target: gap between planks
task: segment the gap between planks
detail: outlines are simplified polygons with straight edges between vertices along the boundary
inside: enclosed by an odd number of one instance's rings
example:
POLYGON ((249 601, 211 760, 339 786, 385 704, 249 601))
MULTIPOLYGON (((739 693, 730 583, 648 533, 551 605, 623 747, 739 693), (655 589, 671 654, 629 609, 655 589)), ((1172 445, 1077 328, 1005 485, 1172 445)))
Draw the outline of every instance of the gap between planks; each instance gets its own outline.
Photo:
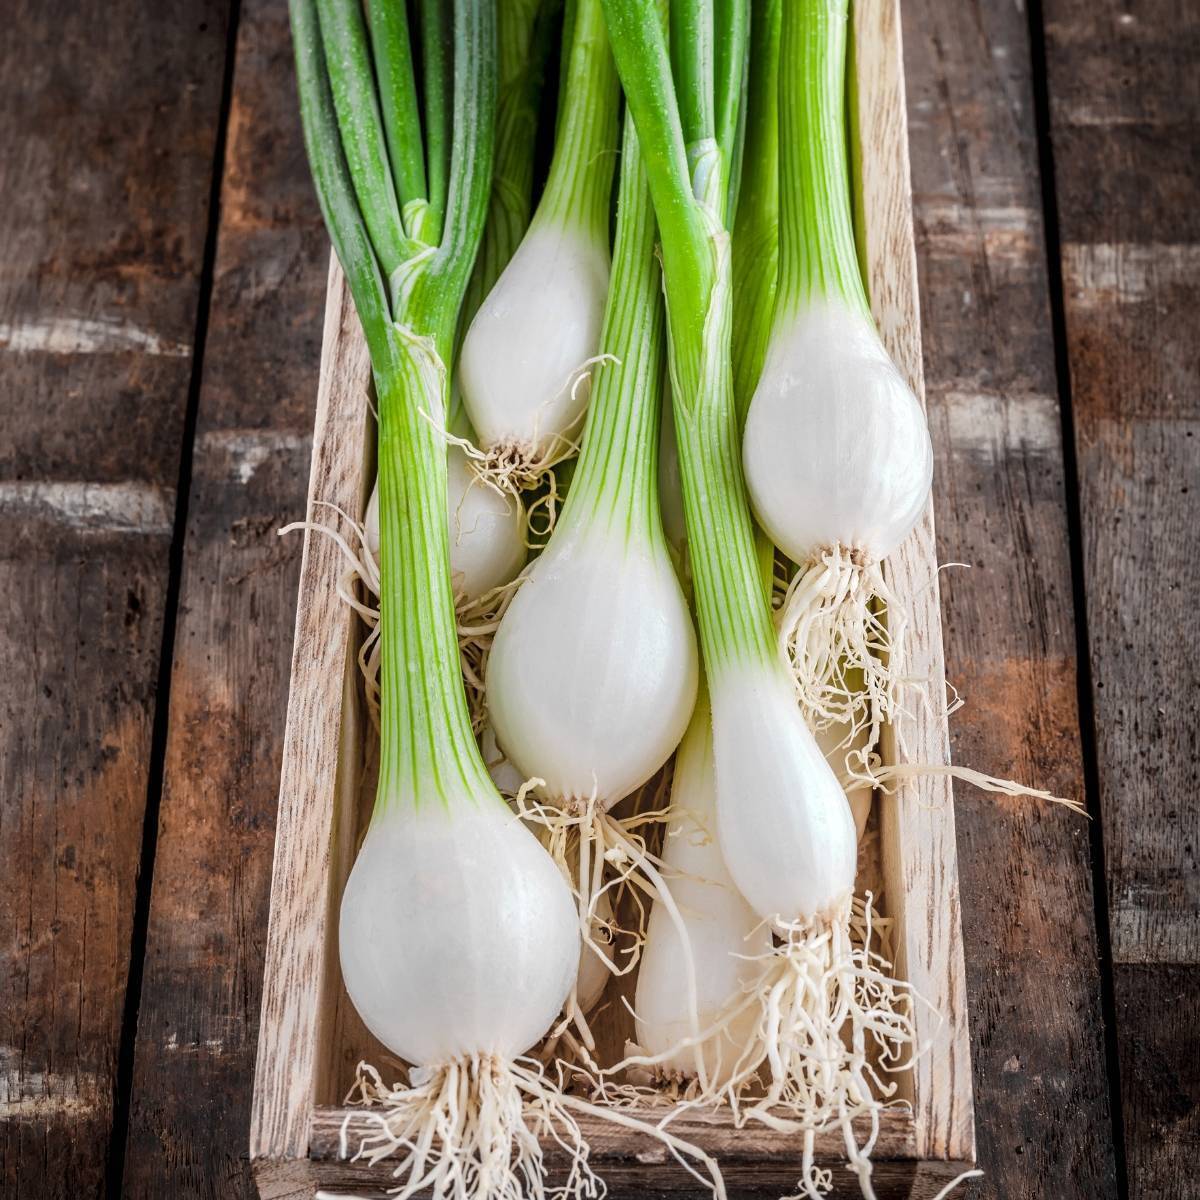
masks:
POLYGON ((240 0, 231 0, 226 37, 222 84, 211 172, 207 222, 192 349, 192 360, 180 454, 164 613, 163 629, 141 845, 125 997, 114 1082, 113 1114, 106 1174, 106 1193, 110 1200, 118 1200, 123 1191, 126 1144, 129 1132, 137 1029, 148 934, 159 818, 164 780, 169 721, 171 675, 182 578, 198 410, 214 278, 226 144, 232 100, 240 0))

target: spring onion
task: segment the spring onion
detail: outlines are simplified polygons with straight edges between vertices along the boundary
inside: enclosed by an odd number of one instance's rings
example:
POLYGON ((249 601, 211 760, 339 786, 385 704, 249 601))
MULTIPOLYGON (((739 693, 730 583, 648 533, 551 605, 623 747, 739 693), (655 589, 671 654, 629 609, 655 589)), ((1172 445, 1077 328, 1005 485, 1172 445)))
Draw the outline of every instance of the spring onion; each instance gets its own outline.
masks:
POLYGON ((306 144, 323 211, 350 286, 371 356, 379 413, 382 694, 379 785, 370 825, 342 896, 339 935, 343 979, 359 1015, 386 1047, 412 1065, 408 1082, 375 1097, 389 1108, 377 1139, 407 1152, 395 1171, 407 1193, 424 1186, 465 1196, 544 1194, 539 1134, 556 1118, 586 1176, 586 1148, 551 1084, 515 1059, 548 1030, 574 980, 580 955, 575 907, 561 874, 530 832, 513 818, 488 776, 471 729, 459 670, 445 513, 445 444, 425 415, 442 416, 448 394, 446 369, 459 307, 481 231, 490 173, 494 93, 494 24, 490 6, 458 0, 446 31, 434 27, 426 43, 426 121, 422 153, 415 94, 380 113, 374 79, 393 80, 409 47, 404 6, 374 5, 369 43, 358 0, 290 0, 306 144), (452 109, 444 104, 451 83, 430 66, 443 52, 454 84, 452 109))
MULTIPOLYGON (((658 901, 650 914, 639 971, 636 1001, 638 1052, 627 1060, 634 1071, 647 1068, 657 1086, 692 1098, 711 1099, 742 1083, 741 1058, 758 1014, 752 989, 771 944, 770 929, 739 893, 728 873, 716 837, 715 779, 710 710, 706 689, 701 685, 694 715, 676 757, 671 793, 671 816, 662 852, 689 945, 658 901), (694 970, 695 1012, 689 988, 680 984, 694 970)), ((736 400, 751 394, 757 377, 753 349, 766 340, 755 332, 769 327, 774 304, 777 231, 777 128, 778 0, 770 0, 754 12, 743 128, 747 139, 733 242, 733 299, 735 320, 732 343, 736 400)), ((659 486, 664 522, 682 561, 686 562, 686 530, 674 433, 664 418, 659 486)), ((774 551, 759 532, 757 553, 769 586, 774 551)))
MULTIPOLYGON (((532 201, 534 144, 538 121, 538 106, 555 5, 548 0, 502 0, 497 6, 497 89, 494 169, 483 237, 459 317, 460 331, 468 324, 517 247, 528 226, 532 201)), ((485 483, 457 439, 449 446, 448 504, 451 526, 451 569, 460 606, 469 606, 516 576, 526 559, 524 515, 518 502, 485 483)), ((452 388, 447 426, 454 438, 469 441, 472 435, 457 389, 452 388)), ((378 488, 372 491, 365 516, 365 542, 374 563, 378 558, 378 488)), ((382 12, 374 20, 387 19, 382 12)))
MULTIPOLYGON (((779 67, 782 0, 764 0, 754 11, 748 92, 745 161, 733 237, 733 286, 734 328, 732 350, 735 401, 742 429, 760 380, 776 312, 779 264, 780 189, 779 184, 779 67)), ((872 783, 863 779, 866 755, 871 745, 871 730, 856 723, 818 721, 811 724, 819 746, 846 789, 858 836, 862 837, 872 801, 872 783)), ((756 530, 758 553, 769 588, 775 586, 774 547, 760 528, 756 530)))
POLYGON ((537 783, 545 821, 568 823, 575 836, 553 842, 573 877, 587 928, 608 934, 593 905, 605 892, 597 874, 612 849, 657 892, 658 873, 609 809, 644 783, 666 762, 680 741, 694 706, 698 666, 693 624, 663 532, 657 497, 657 458, 664 338, 660 275, 654 255, 655 223, 633 125, 626 122, 612 281, 601 344, 606 361, 599 367, 572 487, 548 545, 529 570, 496 631, 487 666, 486 701, 499 744, 513 765, 537 783))
POLYGON ((658 266, 654 258, 654 219, 631 125, 626 131, 612 287, 601 344, 607 360, 598 369, 579 460, 568 497, 548 545, 529 570, 495 636, 486 674, 488 705, 499 743, 519 770, 543 780, 543 793, 562 803, 598 800, 607 807, 635 790, 666 761, 683 735, 695 698, 697 657, 691 619, 667 549, 657 503, 657 449, 663 333, 658 266))
POLYGON ((762 963, 771 953, 771 929, 740 894, 729 875, 717 841, 715 783, 710 710, 702 688, 693 718, 676 755, 671 795, 671 809, 662 854, 670 879, 671 893, 682 916, 682 929, 660 901, 651 910, 639 969, 634 1007, 638 1048, 626 1061, 632 1067, 650 1067, 652 1079, 690 1098, 720 1095, 730 1084, 741 1080, 743 1055, 760 1012, 754 995, 762 963), (689 995, 689 973, 694 979, 694 995, 689 995))
POLYGON ((550 466, 570 453, 589 395, 587 370, 597 351, 610 276, 609 217, 617 132, 618 88, 598 0, 576 0, 568 27, 569 43, 564 97, 547 184, 525 237, 473 319, 464 339, 459 369, 463 400, 482 452, 482 463, 493 479, 509 482, 516 490, 536 483, 550 466))
POLYGON ((870 723, 874 734, 895 710, 903 616, 888 591, 880 563, 902 544, 926 506, 931 486, 932 449, 922 407, 883 347, 872 318, 856 252, 847 159, 845 99, 846 0, 805 0, 786 7, 780 94, 781 197, 779 294, 765 364, 746 422, 743 450, 746 479, 755 513, 772 539, 800 568, 787 598, 782 630, 793 657, 802 705, 813 722, 870 723), (878 613, 879 600, 890 601, 886 622, 878 613))

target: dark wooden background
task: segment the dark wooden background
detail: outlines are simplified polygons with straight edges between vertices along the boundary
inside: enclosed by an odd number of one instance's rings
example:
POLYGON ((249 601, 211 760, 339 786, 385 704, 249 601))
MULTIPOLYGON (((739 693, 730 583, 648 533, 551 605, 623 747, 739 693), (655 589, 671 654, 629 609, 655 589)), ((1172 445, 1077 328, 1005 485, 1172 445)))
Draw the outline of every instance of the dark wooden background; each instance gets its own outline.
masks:
MULTIPOLYGON (((299 543, 275 531, 303 512, 328 250, 299 143, 284 0, 115 0, 102 4, 8 0, 0 53, 0 1192, 16 1197, 251 1197, 246 1140, 299 543)), ((1093 821, 959 789, 958 825, 983 1197, 1077 1199, 1200 1197, 1200 848, 1197 597, 1200 566, 1200 4, 1193 0, 903 0, 908 95, 940 557, 971 565, 943 575, 948 669, 969 703, 955 725, 955 755, 984 769, 1087 797, 1093 821)))

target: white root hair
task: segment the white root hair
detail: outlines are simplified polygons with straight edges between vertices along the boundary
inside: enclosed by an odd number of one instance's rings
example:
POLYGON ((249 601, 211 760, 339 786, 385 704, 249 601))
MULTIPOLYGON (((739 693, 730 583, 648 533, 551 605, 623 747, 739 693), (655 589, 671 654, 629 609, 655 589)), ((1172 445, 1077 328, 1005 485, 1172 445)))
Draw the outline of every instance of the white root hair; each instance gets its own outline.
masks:
MULTIPOLYGON (((444 439, 462 450, 482 483, 500 494, 515 497, 519 502, 524 494, 546 485, 546 493, 526 509, 526 540, 531 549, 540 547, 552 532, 561 502, 554 475, 554 467, 578 454, 580 448, 576 436, 585 419, 586 403, 570 428, 551 437, 544 450, 535 449, 540 440, 536 418, 533 435, 528 442, 499 442, 485 450, 437 425, 428 413, 420 414, 436 427, 444 439)), ((568 392, 575 401, 582 386, 590 387, 593 367, 603 363, 620 364, 620 359, 610 353, 600 353, 585 360, 569 373, 551 401, 568 392)))
POLYGON ((362 1062, 348 1103, 363 1106, 372 1126, 351 1147, 347 1122, 342 1126, 341 1157, 373 1165, 397 1155, 392 1174, 399 1184, 391 1193, 404 1200, 430 1188, 434 1197, 458 1200, 594 1200, 604 1194, 604 1185, 590 1167, 588 1143, 554 1083, 546 1078, 537 1064, 506 1061, 487 1054, 430 1068, 410 1068, 408 1084, 385 1085, 377 1069, 362 1062), (553 1188, 547 1184, 541 1137, 549 1137, 563 1150, 568 1164, 566 1181, 553 1188))
POLYGON ((765 1083, 763 1093, 749 1101, 737 1094, 729 1096, 738 1122, 758 1121, 780 1131, 803 1133, 802 1172, 793 1200, 818 1200, 831 1185, 830 1171, 817 1167, 814 1158, 815 1134, 830 1130, 841 1130, 849 1165, 866 1200, 875 1200, 869 1159, 879 1132, 879 1115, 897 1090, 893 1075, 906 1070, 927 1047, 918 1043, 916 1008, 925 1003, 910 985, 893 977, 890 963, 872 948, 872 898, 867 895, 857 915, 849 895, 829 914, 812 921, 774 923, 781 942, 765 962, 765 978, 760 985, 761 1016, 745 1055, 746 1063, 756 1063, 765 1083), (856 1118, 866 1118, 869 1133, 860 1145, 853 1128, 856 1118), (858 936, 851 936, 852 917, 859 926, 858 936))
POLYGON ((475 734, 479 735, 487 721, 485 686, 487 664, 495 634, 518 589, 527 577, 528 567, 514 579, 472 600, 460 598, 456 607, 457 634, 468 709, 475 734))
POLYGON ((336 589, 338 597, 358 614, 367 630, 357 655, 357 661, 364 683, 364 691, 371 723, 378 730, 380 691, 378 679, 380 666, 379 609, 364 597, 377 597, 380 586, 379 564, 370 550, 365 525, 355 520, 338 506, 328 502, 315 501, 313 507, 327 508, 348 527, 351 537, 345 536, 337 526, 310 519, 290 523, 277 530, 280 536, 299 530, 318 533, 330 538, 338 547, 348 567, 338 581, 336 589))
POLYGON ((996 777, 961 765, 912 762, 885 764, 876 751, 851 751, 846 758, 848 771, 842 780, 843 786, 869 785, 885 796, 892 795, 905 780, 919 777, 946 776, 968 783, 986 792, 1015 798, 1026 797, 1060 805, 1082 816, 1088 816, 1086 805, 1077 798, 1063 797, 1010 780, 996 777))
MULTIPOLYGON (((1086 807, 1079 801, 958 765, 912 762, 884 764, 877 750, 884 725, 896 726, 897 718, 909 714, 905 705, 909 695, 927 708, 933 704, 926 681, 905 674, 906 612, 886 582, 881 563, 838 544, 820 554, 814 562, 797 573, 776 605, 780 648, 795 681, 798 701, 811 729, 845 728, 837 749, 845 749, 846 771, 839 773, 844 788, 868 785, 888 796, 904 779, 942 775, 965 781, 985 791, 1015 797, 1026 796, 1064 806, 1086 816, 1086 807), (864 747, 852 745, 865 729, 864 747)), ((963 704, 953 687, 941 713, 947 718, 963 704)))
POLYGON ((844 725, 848 730, 844 743, 847 747, 864 726, 870 730, 869 743, 876 744, 882 727, 900 714, 904 689, 923 691, 921 681, 904 678, 904 646, 908 620, 904 609, 888 586, 880 563, 858 550, 837 545, 822 551, 814 561, 794 574, 776 614, 781 652, 794 677, 798 701, 810 727, 821 729, 844 725))
MULTIPOLYGON (((671 869, 648 848, 640 828, 664 822, 671 812, 667 807, 636 810, 631 817, 617 818, 594 795, 586 801, 575 801, 559 806, 531 801, 528 795, 544 782, 535 778, 526 782, 513 802, 518 814, 530 824, 541 827, 542 842, 563 873, 578 903, 583 952, 597 955, 615 977, 625 976, 636 967, 645 941, 649 902, 661 904, 673 923, 686 957, 685 981, 691 1024, 696 1036, 700 1035, 695 967, 691 959, 691 941, 682 915, 665 878, 671 869), (607 894, 614 915, 622 910, 622 898, 626 898, 635 915, 634 928, 621 927, 615 916, 611 924, 597 920, 597 906, 607 894), (619 937, 626 961, 618 963, 607 951, 619 937)), ((585 1022, 577 1011, 569 1014, 589 1051, 595 1046, 585 1022)), ((585 1058, 584 1063, 593 1072, 600 1071, 595 1062, 585 1058)))
POLYGON ((409 1082, 386 1085, 377 1069, 362 1062, 347 1103, 362 1107, 370 1128, 351 1140, 349 1114, 342 1126, 340 1157, 373 1165, 396 1156, 394 1196, 406 1200, 428 1189, 437 1200, 601 1200, 607 1189, 590 1164, 590 1149, 576 1114, 596 1117, 655 1139, 718 1200, 725 1200, 725 1189, 717 1162, 697 1147, 671 1134, 664 1124, 652 1124, 570 1095, 532 1059, 509 1060, 483 1054, 437 1066, 408 1069, 409 1082), (565 1178, 550 1184, 542 1144, 543 1138, 554 1145, 566 1162, 565 1178))

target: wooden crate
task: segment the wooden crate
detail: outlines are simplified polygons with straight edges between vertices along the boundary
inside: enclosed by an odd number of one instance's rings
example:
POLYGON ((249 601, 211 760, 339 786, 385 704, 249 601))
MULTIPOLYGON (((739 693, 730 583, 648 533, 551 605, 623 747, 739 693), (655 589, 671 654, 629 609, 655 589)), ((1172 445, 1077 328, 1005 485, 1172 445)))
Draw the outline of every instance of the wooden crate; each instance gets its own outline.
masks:
MULTIPOLYGON (((359 1022, 341 985, 336 938, 338 904, 371 803, 360 773, 365 719, 352 663, 360 632, 335 590, 345 565, 331 539, 310 532, 304 546, 282 778, 249 1153, 262 1198, 312 1197, 315 1191, 383 1195, 391 1178, 385 1163, 374 1169, 340 1160, 340 1135, 349 1112, 341 1105, 360 1057, 380 1062, 384 1054, 359 1022)), ((919 1013, 919 1037, 931 1048, 900 1081, 909 1108, 887 1110, 873 1158, 880 1197, 928 1197, 974 1160, 974 1134, 952 794, 946 778, 924 778, 876 803, 886 910, 895 922, 897 969, 938 1011, 919 1013)), ((898 0, 858 0, 852 24, 860 220, 873 309, 885 342, 917 393, 924 396, 898 0)), ((321 520, 320 502, 361 513, 374 468, 369 437, 369 361, 348 291, 335 261, 330 273, 309 496, 311 513, 321 520)), ((731 1198, 793 1191, 799 1172, 798 1139, 755 1127, 736 1130, 725 1114, 692 1114, 671 1128, 719 1157, 731 1198)), ((933 522, 929 512, 890 565, 890 581, 912 613, 910 644, 916 670, 941 685, 943 664, 933 522)), ((594 1164, 615 1196, 695 1192, 696 1184, 652 1141, 588 1121, 594 1164)), ((946 723, 916 711, 883 749, 893 762, 901 743, 912 761, 949 761, 946 723)), ((835 1197, 858 1195, 838 1133, 818 1138, 818 1157, 834 1169, 835 1197)), ((620 1045, 621 1030, 612 1028, 607 1041, 620 1045)))

